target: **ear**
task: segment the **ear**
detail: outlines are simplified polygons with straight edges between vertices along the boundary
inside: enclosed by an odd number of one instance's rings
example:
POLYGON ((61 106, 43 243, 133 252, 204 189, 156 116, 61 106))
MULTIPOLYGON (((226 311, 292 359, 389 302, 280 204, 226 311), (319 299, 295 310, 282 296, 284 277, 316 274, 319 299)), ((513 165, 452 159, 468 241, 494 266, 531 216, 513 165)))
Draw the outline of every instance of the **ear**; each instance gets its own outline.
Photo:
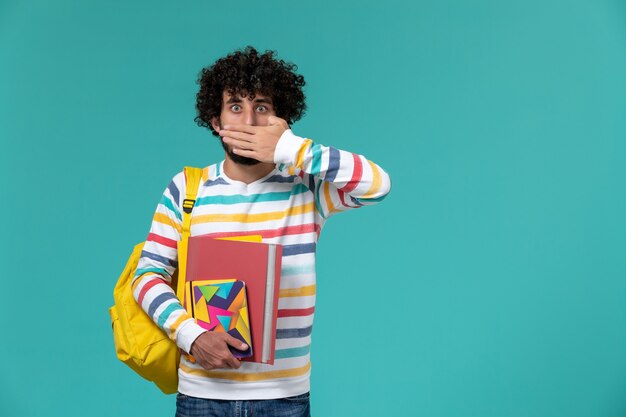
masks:
POLYGON ((211 120, 211 125, 216 132, 219 133, 220 131, 220 125, 219 120, 217 117, 213 117, 211 120))

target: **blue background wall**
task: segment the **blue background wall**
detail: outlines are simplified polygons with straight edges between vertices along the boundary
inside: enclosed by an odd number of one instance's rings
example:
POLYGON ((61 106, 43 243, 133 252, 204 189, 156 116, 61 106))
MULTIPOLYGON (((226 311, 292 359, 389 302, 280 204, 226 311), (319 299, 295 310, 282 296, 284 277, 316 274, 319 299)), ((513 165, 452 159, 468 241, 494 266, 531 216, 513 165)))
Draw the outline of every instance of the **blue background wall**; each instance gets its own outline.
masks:
POLYGON ((278 51, 281 58, 297 63, 307 81, 308 115, 293 127, 296 134, 365 155, 390 171, 394 190, 383 204, 330 219, 319 244, 317 306, 312 345, 312 409, 315 416, 426 416, 431 417, 626 416, 626 183, 626 1, 600 1, 309 1, 231 2, 197 1, 0 1, 0 108, 1 270, 0 415, 5 416, 173 416, 175 402, 136 376, 115 358, 108 314, 114 284, 134 243, 144 239, 162 190, 183 165, 207 165, 224 157, 214 137, 193 123, 197 72, 226 53, 249 44, 278 51))

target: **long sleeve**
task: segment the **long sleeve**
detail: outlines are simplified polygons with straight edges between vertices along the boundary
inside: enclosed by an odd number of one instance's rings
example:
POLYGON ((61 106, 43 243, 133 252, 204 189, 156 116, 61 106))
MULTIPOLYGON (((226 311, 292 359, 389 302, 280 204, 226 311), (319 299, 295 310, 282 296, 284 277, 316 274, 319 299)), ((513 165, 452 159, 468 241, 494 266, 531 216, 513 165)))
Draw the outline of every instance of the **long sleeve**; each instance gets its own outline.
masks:
POLYGON ((282 169, 289 169, 291 173, 302 176, 304 182, 315 194, 316 209, 324 220, 335 213, 380 202, 386 197, 392 187, 389 175, 379 166, 360 155, 315 143, 311 140, 302 138, 295 135, 289 129, 284 132, 276 146, 274 161, 282 169))
POLYGON ((138 303, 142 308, 153 320, 184 351, 188 352, 194 340, 205 330, 198 326, 188 314, 176 296, 170 285, 172 277, 178 265, 177 246, 182 234, 182 225, 181 194, 184 199, 184 187, 185 183, 184 174, 180 173, 172 181, 165 190, 157 207, 153 218, 149 234, 146 240, 133 281, 133 294, 138 303))

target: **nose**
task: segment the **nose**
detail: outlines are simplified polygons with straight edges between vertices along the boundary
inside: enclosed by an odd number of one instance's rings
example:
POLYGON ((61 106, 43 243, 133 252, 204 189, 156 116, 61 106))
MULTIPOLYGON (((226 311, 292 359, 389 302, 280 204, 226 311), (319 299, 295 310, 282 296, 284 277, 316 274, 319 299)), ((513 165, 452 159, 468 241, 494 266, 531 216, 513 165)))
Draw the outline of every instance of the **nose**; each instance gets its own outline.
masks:
POLYGON ((253 109, 247 109, 244 116, 244 120, 245 124, 253 126, 256 126, 256 122, 257 122, 256 118, 256 114, 253 109))

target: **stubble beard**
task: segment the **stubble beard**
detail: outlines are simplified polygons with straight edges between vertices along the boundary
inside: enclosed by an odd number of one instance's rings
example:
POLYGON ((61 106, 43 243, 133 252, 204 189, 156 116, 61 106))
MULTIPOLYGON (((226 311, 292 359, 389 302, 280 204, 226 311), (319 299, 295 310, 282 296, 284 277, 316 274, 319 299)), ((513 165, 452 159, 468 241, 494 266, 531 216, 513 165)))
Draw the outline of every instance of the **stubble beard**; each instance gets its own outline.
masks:
POLYGON ((252 166, 260 163, 260 161, 255 159, 238 155, 233 152, 231 147, 223 142, 223 138, 220 137, 220 141, 224 150, 232 161, 238 164, 249 166, 252 166))

